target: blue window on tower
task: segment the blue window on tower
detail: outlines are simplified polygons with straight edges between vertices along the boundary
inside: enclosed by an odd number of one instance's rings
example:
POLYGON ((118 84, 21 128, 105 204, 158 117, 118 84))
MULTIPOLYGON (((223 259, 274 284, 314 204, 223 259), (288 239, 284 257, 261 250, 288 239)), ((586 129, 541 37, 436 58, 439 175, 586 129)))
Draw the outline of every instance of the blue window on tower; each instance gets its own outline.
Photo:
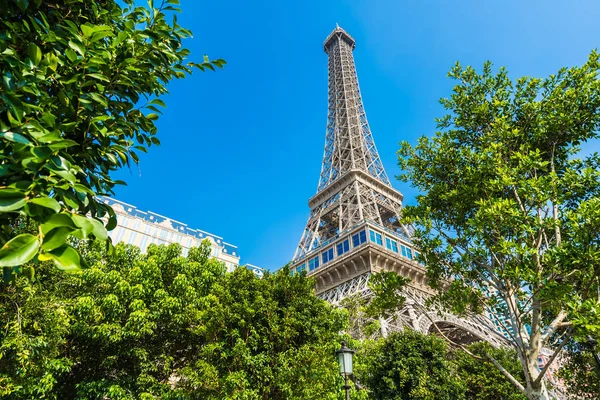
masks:
POLYGON ((402 245, 401 246, 401 252, 402 256, 407 257, 406 251, 406 247, 402 245))
POLYGON ((382 245, 382 235, 372 230, 370 230, 370 238, 371 242, 375 243, 379 245, 382 245))
POLYGON ((366 231, 362 231, 352 236, 353 246, 354 247, 358 246, 363 243, 366 242, 366 231))
POLYGON ((333 250, 334 252, 333 247, 327 250, 322 253, 322 258, 323 264, 324 264, 332 260, 333 260, 334 257, 333 250))
POLYGON ((303 265, 297 266, 295 270, 297 274, 299 274, 306 269, 306 264, 301 264, 303 265))
POLYGON ((392 239, 386 237, 386 248, 395 252, 398 253, 398 246, 396 241, 392 239))
POLYGON ((309 271, 313 271, 315 269, 319 267, 319 257, 312 258, 314 259, 309 260, 309 271))
POLYGON ((406 249, 407 257, 412 260, 413 258, 412 250, 409 248, 406 249))
POLYGON ((344 241, 338 244, 337 245, 337 255, 339 256, 349 251, 349 242, 348 240, 344 240, 344 241))

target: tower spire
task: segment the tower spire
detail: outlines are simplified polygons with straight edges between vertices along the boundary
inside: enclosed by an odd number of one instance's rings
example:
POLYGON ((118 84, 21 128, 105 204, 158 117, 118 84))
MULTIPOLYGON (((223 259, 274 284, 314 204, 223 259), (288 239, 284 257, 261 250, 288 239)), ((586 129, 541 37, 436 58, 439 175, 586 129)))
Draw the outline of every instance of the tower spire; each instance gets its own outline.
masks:
POLYGON ((346 229, 367 220, 374 222, 389 230, 408 236, 409 230, 399 223, 402 200, 402 195, 392 187, 382 164, 371 133, 364 108, 352 52, 355 46, 355 39, 337 25, 324 42, 324 50, 328 57, 328 113, 323 161, 316 195, 309 202, 311 214, 304 233, 295 254, 294 259, 300 258, 305 254, 320 246, 346 229))

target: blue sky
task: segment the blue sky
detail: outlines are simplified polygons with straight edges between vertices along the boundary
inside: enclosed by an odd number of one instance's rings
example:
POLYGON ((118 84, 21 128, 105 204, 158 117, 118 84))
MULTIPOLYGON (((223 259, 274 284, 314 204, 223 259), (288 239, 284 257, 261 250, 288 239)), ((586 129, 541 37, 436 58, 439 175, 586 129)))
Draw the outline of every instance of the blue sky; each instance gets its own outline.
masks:
MULTIPOLYGON (((195 36, 184 44, 192 51, 191 60, 202 61, 202 54, 227 60, 226 68, 215 73, 198 73, 170 85, 166 111, 158 122, 161 146, 151 148, 137 167, 115 174, 129 184, 116 190, 116 198, 215 234, 238 246, 243 262, 274 270, 291 260, 309 213, 307 200, 315 194, 322 161, 327 110, 327 60, 321 44, 337 22, 356 39, 355 59, 365 108, 380 155, 390 178, 400 173, 395 154, 402 139, 414 144, 419 136, 434 134, 434 118, 444 115, 437 101, 450 93, 452 83, 445 74, 456 61, 479 68, 488 59, 496 66, 506 66, 513 78, 525 75, 545 77, 559 68, 583 63, 591 49, 600 47, 600 4, 597 0, 495 1, 399 1, 362 0, 350 1, 215 1, 183 0, 179 24, 192 30, 195 36)), ((414 202, 415 191, 408 185, 394 180, 393 185, 405 195, 405 204, 414 202)))

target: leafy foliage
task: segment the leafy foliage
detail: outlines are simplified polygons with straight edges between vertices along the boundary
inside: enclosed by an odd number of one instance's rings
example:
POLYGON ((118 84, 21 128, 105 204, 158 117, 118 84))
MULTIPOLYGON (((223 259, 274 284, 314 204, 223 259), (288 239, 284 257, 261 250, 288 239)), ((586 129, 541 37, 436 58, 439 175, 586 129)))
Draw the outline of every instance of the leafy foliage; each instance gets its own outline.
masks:
POLYGON ((354 338, 374 338, 380 336, 387 337, 387 327, 385 319, 393 317, 395 312, 403 306, 405 298, 402 294, 402 288, 411 281, 398 274, 390 271, 382 271, 371 275, 368 285, 372 295, 367 298, 359 294, 345 298, 340 304, 348 315, 349 325, 348 333, 354 338))
POLYGON ((571 337, 597 333, 600 329, 600 303, 598 296, 600 273, 600 157, 595 153, 586 157, 580 157, 581 144, 598 138, 600 123, 600 87, 598 54, 593 52, 583 66, 562 69, 545 79, 523 77, 512 83, 505 68, 494 74, 490 63, 485 64, 482 73, 456 65, 448 75, 458 82, 451 96, 440 101, 450 113, 437 121, 439 130, 433 138, 422 137, 415 148, 404 142, 399 153, 401 166, 406 172, 401 176, 421 192, 416 206, 404 208, 406 220, 417 225, 415 240, 426 260, 431 285, 438 289, 451 279, 449 290, 441 291, 438 299, 456 313, 478 313, 484 308, 491 311, 510 338, 520 360, 526 379, 520 382, 510 373, 504 374, 531 399, 548 398, 542 372, 537 368, 537 356, 543 346, 555 348, 557 355, 571 337))
POLYGON ((59 269, 72 270, 81 267, 81 259, 69 242, 68 237, 104 239, 117 222, 112 209, 94 199, 98 195, 111 194, 115 185, 124 183, 111 179, 110 172, 138 162, 138 154, 159 143, 155 123, 164 104, 159 97, 167 92, 166 84, 173 79, 186 77, 194 66, 204 70, 223 66, 223 59, 199 64, 184 61, 190 52, 181 45, 192 33, 177 24, 177 0, 164 1, 156 8, 150 0, 148 7, 135 5, 133 0, 118 1, 59 0, 0 0, 2 15, 0 22, 0 71, 3 77, 0 92, 0 239, 0 266, 5 267, 5 275, 20 271, 17 267, 38 257, 40 261, 52 260, 59 269), (14 228, 25 220, 36 222, 36 231, 13 236, 14 228), (100 219, 105 217, 109 219, 106 228, 100 219), (173 14, 172 22, 167 22, 167 13, 173 14))
POLYGON ((368 316, 386 318, 402 307, 404 303, 405 299, 401 291, 404 286, 410 282, 410 279, 403 277, 399 274, 391 271, 382 271, 372 275, 368 285, 373 294, 372 299, 366 307, 365 311, 368 316))
POLYGON ((361 364, 357 364, 357 371, 358 379, 370 389, 370 398, 380 400, 457 400, 464 399, 464 387, 448 360, 448 347, 443 340, 435 336, 424 335, 408 330, 400 333, 395 332, 371 346, 366 346, 357 354, 357 358, 363 358, 361 364))
MULTIPOLYGON (((452 361, 456 366, 457 373, 467 389, 465 395, 466 400, 494 400, 498 399, 507 400, 526 400, 526 397, 517 390, 494 365, 481 359, 476 359, 464 351, 460 350, 455 350, 452 354, 452 361)), ((524 375, 515 350, 508 348, 502 348, 498 349, 492 348, 487 342, 479 342, 473 344, 468 347, 469 351, 484 358, 488 354, 492 355, 495 359, 508 369, 510 373, 517 377, 522 381, 524 380, 524 375)))
POLYGON ((0 332, 0 392, 6 398, 43 397, 47 398, 118 399, 158 398, 165 399, 337 399, 341 394, 341 384, 335 352, 341 340, 339 332, 344 329, 344 314, 314 296, 313 282, 303 276, 291 276, 285 269, 260 279, 242 267, 228 274, 220 262, 209 258, 210 248, 208 243, 182 257, 180 245, 160 246, 151 245, 145 255, 133 246, 117 245, 114 254, 109 254, 100 242, 80 245, 78 249, 91 267, 65 275, 46 264, 39 268, 37 283, 20 276, 16 286, 7 286, 0 304, 0 317, 11 328, 0 332))

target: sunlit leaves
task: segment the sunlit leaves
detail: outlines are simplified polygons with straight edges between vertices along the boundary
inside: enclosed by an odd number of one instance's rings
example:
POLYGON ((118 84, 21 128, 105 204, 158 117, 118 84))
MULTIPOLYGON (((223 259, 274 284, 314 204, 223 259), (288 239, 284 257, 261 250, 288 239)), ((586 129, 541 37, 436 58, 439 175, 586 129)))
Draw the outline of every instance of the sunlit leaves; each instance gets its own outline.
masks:
MULTIPOLYGON (((0 62, 3 78, 0 85, 0 219, 3 229, 0 234, 0 246, 13 238, 9 227, 26 220, 46 227, 38 237, 42 250, 41 259, 51 258, 69 270, 79 261, 69 246, 58 256, 56 251, 71 238, 107 238, 106 230, 100 226, 104 220, 107 229, 112 229, 117 222, 109 207, 98 202, 96 195, 110 195, 115 185, 124 183, 111 179, 112 172, 139 161, 138 152, 146 152, 148 147, 159 144, 156 123, 165 104, 159 97, 167 93, 167 85, 171 80, 186 77, 195 64, 186 61, 189 51, 182 46, 182 41, 191 36, 191 32, 177 24, 176 17, 171 23, 167 22, 165 11, 174 16, 178 11, 174 0, 146 7, 127 2, 85 2, 80 0, 46 1, 2 1, 3 17, 0 21, 0 62), (63 225, 51 234, 48 227, 59 220, 51 220, 54 215, 68 216, 75 227, 63 225), (43 240, 52 240, 45 246, 43 240)), ((211 61, 205 56, 200 70, 224 66, 224 60, 211 61)))
POLYGON ((421 193, 417 205, 405 207, 406 221, 417 224, 415 239, 427 264, 430 283, 439 290, 445 281, 453 280, 447 290, 440 292, 438 299, 455 312, 477 312, 484 307, 496 312, 511 330, 525 336, 524 344, 515 343, 525 373, 530 375, 527 390, 533 391, 531 382, 540 387, 539 372, 533 365, 541 346, 549 343, 561 334, 580 336, 589 333, 598 334, 600 325, 598 294, 600 275, 600 172, 597 153, 582 158, 581 149, 585 143, 599 138, 600 126, 600 65, 598 53, 592 52, 587 62, 580 67, 564 68, 544 79, 526 77, 511 81, 505 68, 495 72, 489 62, 485 64, 481 72, 456 64, 448 75, 457 82, 450 97, 440 100, 449 114, 437 120, 439 131, 429 138, 422 137, 415 147, 404 142, 399 152, 401 167, 406 171, 401 178, 412 183, 421 193), (528 340, 529 333, 543 337, 541 341, 528 340))
POLYGON ((4 244, 0 250, 0 267, 10 267, 24 264, 32 259, 36 255, 40 245, 38 238, 30 234, 20 234, 4 244))

